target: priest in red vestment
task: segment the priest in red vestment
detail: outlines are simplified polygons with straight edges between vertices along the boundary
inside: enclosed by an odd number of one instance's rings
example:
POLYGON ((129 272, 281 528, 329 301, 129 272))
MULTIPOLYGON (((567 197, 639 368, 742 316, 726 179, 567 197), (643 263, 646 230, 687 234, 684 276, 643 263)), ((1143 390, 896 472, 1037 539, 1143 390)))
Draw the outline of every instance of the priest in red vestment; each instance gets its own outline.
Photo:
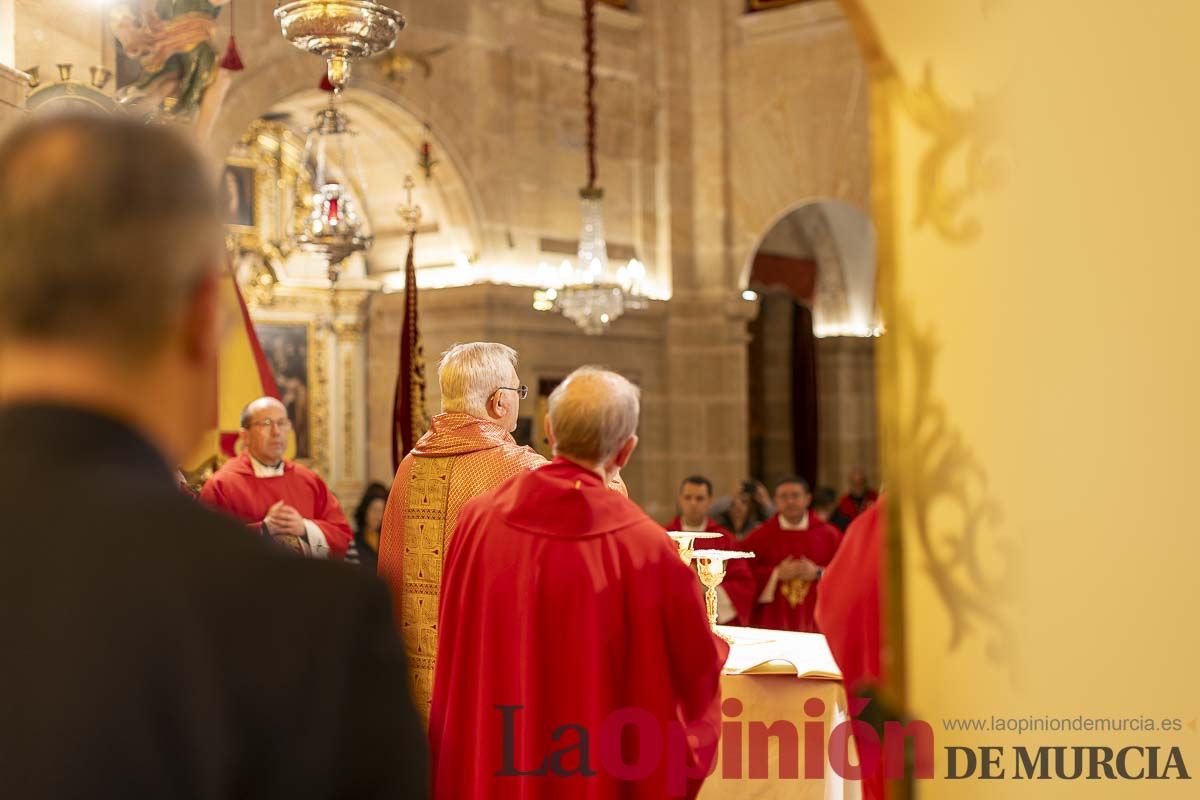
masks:
POLYGON ((801 477, 789 476, 778 482, 774 496, 777 512, 742 541, 742 549, 756 553, 751 566, 756 578, 757 603, 751 622, 757 627, 806 632, 820 632, 813 616, 823 570, 835 556, 840 536, 836 529, 810 512, 811 493, 808 483, 801 477))
MULTIPOLYGON (((400 463, 385 507, 378 558, 378 573, 391 589, 395 619, 406 648, 411 693, 422 717, 427 720, 438 644, 437 628, 445 549, 453 537, 461 508, 468 501, 496 487, 516 475, 549 463, 531 447, 518 445, 511 435, 517 423, 520 402, 529 390, 518 380, 516 351, 502 343, 476 342, 455 345, 443 355, 437 367, 442 411, 431 420, 430 427, 400 463)), ((624 493, 625 486, 617 474, 611 487, 624 493)))
POLYGON ((630 501, 605 485, 635 449, 639 401, 636 387, 616 373, 587 367, 575 371, 550 396, 546 429, 556 457, 549 465, 520 475, 463 507, 447 553, 430 735, 434 766, 434 797, 440 800, 561 800, 632 800, 696 795, 714 757, 719 720, 719 677, 728 649, 709 629, 699 584, 662 528, 630 501))
POLYGON ((843 532, 847 531, 851 522, 877 500, 878 496, 877 492, 869 487, 865 470, 860 467, 853 467, 849 474, 850 491, 839 499, 837 506, 829 521, 843 532))
MULTIPOLYGON (((816 609, 816 618, 842 673, 848 695, 877 695, 876 690, 883 679, 882 650, 884 646, 883 611, 884 560, 883 551, 886 528, 886 496, 882 497, 855 519, 835 557, 824 574, 816 609)), ((881 800, 884 795, 883 770, 863 782, 865 796, 870 800, 881 800)))
POLYGON ((882 543, 886 528, 886 500, 881 498, 854 521, 837 554, 824 573, 816 609, 816 618, 842 673, 848 692, 852 694, 877 685, 881 680, 882 610, 881 586, 883 578, 882 543))
POLYGON ((276 542, 313 557, 343 559, 353 535, 337 499, 314 471, 284 458, 292 426, 283 403, 273 397, 262 397, 250 403, 243 412, 241 422, 245 448, 239 456, 226 462, 205 484, 200 495, 203 501, 240 519, 276 542))
POLYGON ((437 625, 445 549, 456 527, 461 508, 467 501, 496 487, 513 476, 546 464, 547 460, 531 448, 517 444, 511 434, 517 422, 520 401, 528 391, 518 380, 516 350, 496 342, 474 342, 456 345, 442 355, 438 368, 442 411, 431 419, 430 427, 400 463, 385 507, 378 558, 378 574, 389 586, 393 599, 394 617, 405 644, 411 693, 423 719, 427 719, 432 693, 433 670, 437 652, 437 625))
MULTIPOLYGON (((713 521, 708 515, 713 502, 712 483, 705 476, 696 475, 688 477, 681 483, 677 497, 680 514, 665 525, 668 531, 721 533, 721 539, 697 540, 695 549, 743 550, 730 532, 713 521)), ((726 576, 716 590, 718 622, 729 625, 748 625, 755 605, 755 581, 749 565, 745 559, 733 559, 727 562, 726 576)))

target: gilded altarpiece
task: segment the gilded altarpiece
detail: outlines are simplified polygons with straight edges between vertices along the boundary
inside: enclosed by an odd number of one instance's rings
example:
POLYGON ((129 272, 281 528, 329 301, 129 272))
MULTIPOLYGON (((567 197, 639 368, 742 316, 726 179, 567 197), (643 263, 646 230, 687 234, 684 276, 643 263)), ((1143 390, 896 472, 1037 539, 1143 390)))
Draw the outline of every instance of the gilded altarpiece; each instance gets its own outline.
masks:
POLYGON ((305 441, 298 443, 298 458, 322 475, 346 506, 356 501, 366 483, 366 398, 364 308, 373 287, 361 281, 346 280, 335 290, 306 279, 289 277, 287 268, 293 217, 303 211, 309 172, 303 161, 303 140, 285 120, 261 119, 254 122, 227 160, 227 167, 253 173, 253 225, 230 225, 229 244, 238 281, 255 327, 279 339, 282 348, 302 338, 306 348, 302 366, 292 366, 285 379, 302 387, 303 403, 296 401, 297 413, 304 416, 296 428, 306 431, 305 441), (307 333, 301 337, 295 332, 298 327, 307 333))

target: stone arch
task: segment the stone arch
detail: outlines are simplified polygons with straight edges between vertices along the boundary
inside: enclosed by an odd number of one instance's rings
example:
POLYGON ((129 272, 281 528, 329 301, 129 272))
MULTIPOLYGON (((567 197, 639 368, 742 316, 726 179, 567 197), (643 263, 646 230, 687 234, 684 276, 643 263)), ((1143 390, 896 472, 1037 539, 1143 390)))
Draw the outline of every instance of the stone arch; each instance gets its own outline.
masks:
POLYGON ((863 335, 875 326, 875 233, 870 218, 855 205, 837 199, 811 198, 794 203, 775 214, 760 233, 739 268, 738 289, 744 289, 749 286, 755 258, 768 241, 781 239, 779 234, 789 227, 797 239, 802 241, 817 264, 814 306, 814 326, 820 331, 833 334, 854 332, 863 335))
MULTIPOLYGON (((457 121, 451 118, 444 104, 433 103, 422 87, 401 94, 394 85, 365 68, 357 70, 343 100, 361 119, 374 135, 392 136, 394 142, 414 152, 420 136, 432 141, 438 161, 438 179, 433 185, 452 224, 468 232, 471 244, 469 256, 478 254, 484 245, 483 203, 464 156, 445 131, 454 129, 457 121)), ((284 106, 296 108, 323 102, 325 95, 315 88, 312 71, 297 69, 294 55, 289 53, 255 69, 239 79, 230 90, 215 122, 206 148, 216 160, 224 159, 253 121, 264 114, 284 106)), ((403 181, 403 176, 393 176, 389 179, 403 181)))

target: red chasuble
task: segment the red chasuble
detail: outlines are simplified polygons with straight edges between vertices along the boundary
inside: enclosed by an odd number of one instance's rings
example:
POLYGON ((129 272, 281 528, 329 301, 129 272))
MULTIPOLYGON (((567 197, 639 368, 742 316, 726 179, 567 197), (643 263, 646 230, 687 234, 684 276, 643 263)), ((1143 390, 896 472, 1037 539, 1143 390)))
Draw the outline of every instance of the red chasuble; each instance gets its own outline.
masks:
POLYGON ((839 500, 837 511, 847 522, 852 521, 877 501, 878 495, 875 490, 868 489, 862 498, 857 499, 848 493, 842 496, 839 500))
POLYGON ((293 507, 306 519, 311 520, 320 527, 329 545, 331 558, 343 559, 353 534, 337 499, 318 475, 302 465, 284 460, 284 476, 259 478, 255 475, 247 453, 226 462, 205 484, 201 492, 201 499, 251 525, 261 524, 271 506, 280 500, 293 507))
POLYGON ((709 631, 699 583, 661 527, 624 496, 606 489, 599 476, 561 458, 536 471, 524 472, 463 506, 447 551, 439 625, 439 647, 430 722, 435 798, 442 800, 606 800, 695 796, 714 756, 719 710, 719 678, 728 648, 709 631), (701 747, 690 744, 680 731, 709 724, 701 747))
MULTIPOLYGON (((881 587, 884 579, 883 543, 886 527, 886 498, 882 498, 855 519, 844 542, 821 580, 821 590, 816 609, 816 618, 842 673, 848 693, 853 695, 882 681, 883 616, 881 587)), ((881 769, 873 779, 863 782, 867 800, 879 800, 885 795, 881 769)))
MULTIPOLYGON (((749 534, 741 543, 741 548, 756 554, 751 565, 756 581, 756 602, 768 584, 772 571, 786 557, 800 558, 805 557, 819 566, 827 566, 833 558, 838 546, 840 535, 832 525, 822 521, 810 511, 808 517, 808 527, 803 530, 784 530, 779 524, 777 513, 749 534)), ((820 581, 808 582, 796 579, 779 582, 769 603, 757 602, 751 623, 756 627, 805 632, 819 632, 814 615, 820 581)))
MULTIPOLYGON (((737 618, 722 624, 739 625, 748 625, 755 605, 755 579, 747 559, 732 559, 727 562, 726 575, 720 586, 726 593, 737 612, 737 618)), ((710 518, 706 518, 706 532, 721 533, 722 539, 697 540, 694 545, 694 549, 716 549, 732 551, 741 551, 746 550, 729 531, 718 525, 710 518)), ((683 531, 681 518, 677 516, 665 526, 668 531, 683 531)))

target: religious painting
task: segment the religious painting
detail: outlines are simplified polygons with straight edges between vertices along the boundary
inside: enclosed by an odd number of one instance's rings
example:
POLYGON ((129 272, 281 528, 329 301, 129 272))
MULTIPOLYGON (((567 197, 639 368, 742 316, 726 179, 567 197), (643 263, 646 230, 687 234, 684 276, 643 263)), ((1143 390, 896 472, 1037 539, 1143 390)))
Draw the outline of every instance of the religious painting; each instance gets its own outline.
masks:
POLYGON ((221 201, 225 223, 233 228, 246 231, 253 231, 256 223, 255 214, 255 181, 256 167, 252 161, 230 160, 226 164, 221 183, 221 201))
POLYGON ((139 0, 122 0, 113 4, 107 15, 108 26, 116 43, 117 98, 125 107, 153 117, 165 116, 189 121, 195 118, 218 71, 218 54, 214 46, 220 12, 231 0, 139 0))
POLYGON ((255 329, 268 364, 275 379, 283 403, 293 424, 297 460, 311 459, 311 439, 309 365, 309 325, 300 323, 256 324, 255 329))

